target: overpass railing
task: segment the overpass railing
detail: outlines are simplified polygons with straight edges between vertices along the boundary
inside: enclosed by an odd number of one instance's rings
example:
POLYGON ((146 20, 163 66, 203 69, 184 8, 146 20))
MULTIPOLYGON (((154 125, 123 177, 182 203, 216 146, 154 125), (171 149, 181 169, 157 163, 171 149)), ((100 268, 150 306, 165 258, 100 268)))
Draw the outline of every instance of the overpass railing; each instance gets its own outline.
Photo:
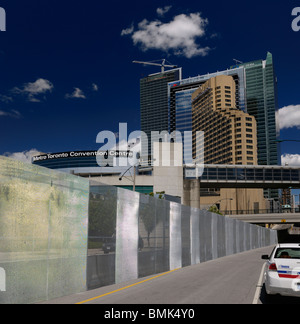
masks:
POLYGON ((264 214, 275 214, 294 213, 299 213, 299 219, 300 217, 300 209, 299 207, 297 208, 293 208, 285 209, 281 208, 275 209, 258 209, 260 210, 255 209, 237 210, 223 210, 220 212, 224 215, 245 215, 264 214))

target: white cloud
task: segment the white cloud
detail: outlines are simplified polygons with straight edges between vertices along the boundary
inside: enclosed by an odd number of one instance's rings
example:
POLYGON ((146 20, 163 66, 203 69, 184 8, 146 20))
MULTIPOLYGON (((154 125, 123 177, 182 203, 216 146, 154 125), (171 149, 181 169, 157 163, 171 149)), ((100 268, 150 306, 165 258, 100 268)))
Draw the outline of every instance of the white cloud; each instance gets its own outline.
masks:
POLYGON ((158 16, 162 17, 172 8, 171 4, 170 6, 166 6, 163 8, 157 8, 157 12, 158 16))
POLYGON ((133 33, 134 29, 134 25, 132 23, 131 27, 129 27, 126 29, 122 30, 121 35, 122 36, 129 35, 133 33))
POLYGON ((28 96, 28 100, 32 102, 39 102, 41 101, 37 96, 47 93, 52 91, 54 87, 52 83, 49 81, 45 79, 39 78, 41 79, 37 79, 35 82, 31 82, 24 84, 21 88, 15 87, 12 91, 13 93, 18 94, 23 94, 28 96))
POLYGON ((0 101, 7 103, 13 102, 13 98, 10 96, 4 95, 0 95, 0 101))
POLYGON ((145 19, 138 24, 138 30, 134 31, 134 28, 130 33, 130 30, 123 30, 121 35, 124 34, 131 34, 134 45, 141 45, 141 49, 144 51, 151 49, 160 50, 167 52, 172 51, 175 55, 182 56, 189 58, 196 56, 206 56, 211 48, 207 47, 202 47, 196 42, 198 38, 205 36, 206 32, 205 28, 208 24, 208 20, 201 17, 201 13, 193 13, 189 15, 182 14, 174 17, 173 20, 168 23, 164 23, 158 20, 150 22, 145 19))
POLYGON ((12 109, 14 110, 8 111, 6 111, 0 110, 0 117, 9 117, 18 119, 22 117, 21 113, 19 111, 12 109))
POLYGON ((300 155, 298 154, 285 154, 281 156, 282 165, 285 166, 283 165, 295 166, 299 166, 300 168, 300 155))
POLYGON ((75 99, 73 98, 80 99, 86 99, 86 97, 81 89, 77 88, 74 88, 74 89, 73 93, 69 94, 67 94, 66 93, 65 98, 70 99, 75 99))
POLYGON ((4 156, 21 161, 27 163, 31 163, 32 158, 33 156, 41 154, 41 152, 35 149, 32 149, 28 151, 21 152, 9 153, 11 152, 4 153, 4 156))
POLYGON ((96 92, 99 90, 99 86, 97 84, 93 83, 92 86, 93 91, 97 91, 96 92))
POLYGON ((300 129, 300 105, 290 105, 279 109, 277 116, 279 122, 280 128, 280 129, 284 129, 296 127, 300 129))
POLYGON ((44 93, 53 89, 53 85, 50 81, 43 79, 39 79, 34 82, 25 84, 24 89, 24 91, 33 94, 39 94, 44 93))

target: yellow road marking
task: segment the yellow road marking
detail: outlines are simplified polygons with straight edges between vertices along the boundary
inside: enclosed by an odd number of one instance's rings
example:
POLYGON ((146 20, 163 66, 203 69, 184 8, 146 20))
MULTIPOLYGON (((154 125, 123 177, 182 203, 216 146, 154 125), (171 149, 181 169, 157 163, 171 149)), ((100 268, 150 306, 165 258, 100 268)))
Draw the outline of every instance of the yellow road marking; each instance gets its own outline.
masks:
POLYGON ((76 303, 77 305, 82 304, 98 299, 112 294, 138 285, 152 280, 160 277, 171 273, 180 269, 176 269, 158 275, 142 281, 136 283, 119 289, 106 293, 102 295, 85 300, 80 302, 76 303))

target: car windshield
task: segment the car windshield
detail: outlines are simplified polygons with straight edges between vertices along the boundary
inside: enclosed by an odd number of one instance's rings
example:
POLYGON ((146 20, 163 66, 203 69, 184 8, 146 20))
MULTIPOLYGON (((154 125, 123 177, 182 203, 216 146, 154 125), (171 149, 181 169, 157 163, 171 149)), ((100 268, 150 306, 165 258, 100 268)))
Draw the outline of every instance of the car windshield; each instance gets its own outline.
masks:
POLYGON ((296 259, 300 259, 300 248, 278 248, 275 254, 275 258, 279 258, 296 259))

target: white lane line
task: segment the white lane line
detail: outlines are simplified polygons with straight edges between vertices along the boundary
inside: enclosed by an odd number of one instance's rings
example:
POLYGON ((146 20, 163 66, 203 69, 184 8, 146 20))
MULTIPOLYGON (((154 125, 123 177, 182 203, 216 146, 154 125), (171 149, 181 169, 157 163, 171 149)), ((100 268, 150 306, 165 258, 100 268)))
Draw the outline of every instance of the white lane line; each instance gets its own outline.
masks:
POLYGON ((265 263, 262 268, 262 269, 259 280, 257 286, 255 294, 253 301, 252 305, 253 304, 258 304, 258 303, 260 296, 263 285, 264 275, 265 267, 265 263))

